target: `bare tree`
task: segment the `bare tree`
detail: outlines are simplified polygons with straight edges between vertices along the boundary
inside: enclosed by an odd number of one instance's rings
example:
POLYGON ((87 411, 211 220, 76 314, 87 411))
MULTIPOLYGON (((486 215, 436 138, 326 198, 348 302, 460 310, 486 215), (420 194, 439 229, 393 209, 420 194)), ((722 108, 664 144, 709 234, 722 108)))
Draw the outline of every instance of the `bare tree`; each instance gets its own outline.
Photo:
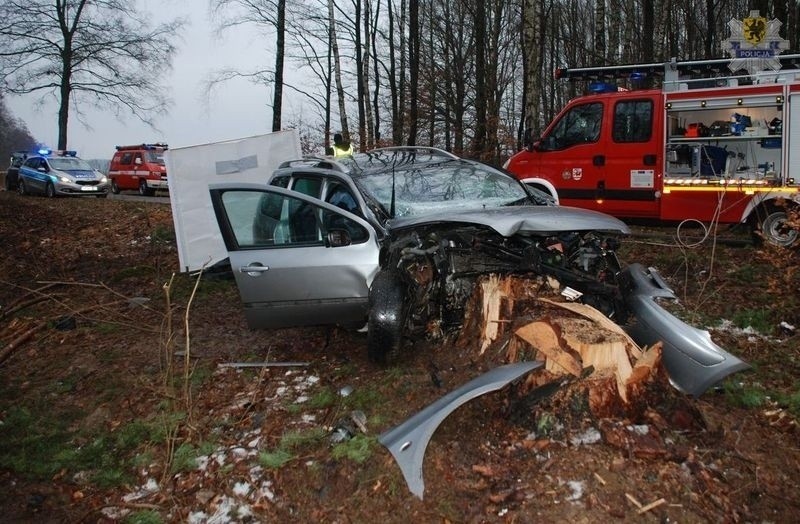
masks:
POLYGON ((245 25, 250 25, 261 28, 268 32, 275 32, 275 61, 273 70, 239 71, 225 70, 217 72, 210 82, 211 86, 235 77, 243 77, 248 78, 258 83, 272 84, 273 90, 272 111, 273 109, 272 130, 277 131, 281 129, 284 67, 284 53, 286 26, 286 5, 285 0, 210 0, 211 11, 217 22, 217 31, 225 31, 245 25))
POLYGON ((5 0, 0 5, 0 73, 6 93, 20 94, 39 93, 42 99, 53 96, 58 102, 58 149, 66 149, 68 142, 68 124, 71 110, 76 110, 79 118, 85 103, 111 110, 118 115, 129 112, 135 117, 151 125, 153 117, 164 112, 169 104, 161 81, 162 75, 149 73, 153 71, 162 72, 170 67, 175 48, 173 42, 184 23, 178 19, 152 27, 148 17, 136 11, 130 1, 118 0, 5 0))

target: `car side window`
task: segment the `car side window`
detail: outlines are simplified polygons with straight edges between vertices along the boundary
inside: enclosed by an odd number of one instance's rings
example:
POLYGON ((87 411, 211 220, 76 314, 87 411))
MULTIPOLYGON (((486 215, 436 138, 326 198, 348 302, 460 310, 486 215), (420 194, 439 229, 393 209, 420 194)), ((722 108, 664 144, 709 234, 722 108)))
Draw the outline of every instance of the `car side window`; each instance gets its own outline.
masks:
POLYGON ((315 198, 321 198, 322 180, 318 178, 310 178, 296 177, 290 189, 315 198))
POLYGON ((335 182, 330 184, 329 184, 325 201, 352 213, 362 216, 359 208, 356 200, 353 194, 345 184, 335 182))
POLYGON ((255 191, 233 190, 223 193, 222 202, 238 246, 244 249, 278 246, 287 247, 294 245, 322 244, 322 232, 316 206, 312 204, 293 197, 255 191))
POLYGON ((612 137, 615 142, 623 143, 642 142, 646 142, 650 141, 652 134, 652 120, 653 106, 652 101, 648 100, 641 100, 637 101, 623 101, 616 104, 614 112, 614 117, 612 137))
POLYGON ((132 164, 133 154, 129 152, 127 153, 123 153, 120 159, 120 164, 124 165, 128 165, 132 164))

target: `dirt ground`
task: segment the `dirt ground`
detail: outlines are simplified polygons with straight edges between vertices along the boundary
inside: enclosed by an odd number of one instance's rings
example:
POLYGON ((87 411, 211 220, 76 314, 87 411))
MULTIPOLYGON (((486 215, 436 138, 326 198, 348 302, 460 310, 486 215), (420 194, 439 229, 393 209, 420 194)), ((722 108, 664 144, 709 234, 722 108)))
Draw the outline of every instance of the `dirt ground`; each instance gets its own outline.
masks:
POLYGON ((672 393, 653 403, 639 420, 595 419, 581 405, 555 406, 521 397, 513 387, 477 398, 451 414, 436 431, 425 454, 423 501, 409 493, 399 468, 376 437, 451 390, 498 364, 498 350, 479 356, 475 348, 418 342, 403 365, 383 369, 367 361, 364 334, 331 327, 253 331, 246 327, 234 282, 221 276, 207 274, 199 280, 173 272, 178 265, 169 205, 96 199, 49 199, 0 193, 0 522, 596 522, 613 520, 651 522, 794 522, 800 509, 800 435, 795 418, 800 411, 800 354, 797 253, 754 247, 742 233, 721 232, 726 242, 708 239, 696 248, 678 248, 674 228, 638 228, 621 251, 622 260, 656 266, 680 294, 679 314, 699 327, 711 327, 715 341, 753 366, 695 400, 672 393), (281 367, 233 367, 229 363, 267 362, 304 364, 281 367))

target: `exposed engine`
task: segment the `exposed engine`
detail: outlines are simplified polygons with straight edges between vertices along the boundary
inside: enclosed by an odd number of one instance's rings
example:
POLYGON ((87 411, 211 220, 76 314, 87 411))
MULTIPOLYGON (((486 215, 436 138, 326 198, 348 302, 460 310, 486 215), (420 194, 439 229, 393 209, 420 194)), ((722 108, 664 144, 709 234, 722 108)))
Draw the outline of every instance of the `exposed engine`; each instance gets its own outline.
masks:
POLYGON ((510 274, 553 277, 564 287, 570 288, 581 301, 591 305, 618 321, 624 314, 616 277, 620 268, 615 252, 619 242, 613 238, 603 238, 592 232, 570 232, 549 236, 534 236, 526 233, 505 237, 490 229, 471 225, 458 227, 450 224, 433 226, 397 234, 387 246, 385 267, 395 269, 407 287, 407 300, 406 330, 410 334, 431 331, 430 325, 436 324, 445 332, 461 327, 466 306, 473 293, 478 276, 492 274, 510 274))

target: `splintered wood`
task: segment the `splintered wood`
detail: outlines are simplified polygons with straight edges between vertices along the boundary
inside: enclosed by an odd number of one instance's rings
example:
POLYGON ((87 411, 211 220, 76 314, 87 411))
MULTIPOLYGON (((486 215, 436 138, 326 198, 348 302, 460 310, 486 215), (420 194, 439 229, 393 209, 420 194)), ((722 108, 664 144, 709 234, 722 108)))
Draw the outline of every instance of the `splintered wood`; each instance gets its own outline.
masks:
POLYGON ((505 348, 505 360, 509 362, 532 358, 545 361, 545 372, 552 377, 573 377, 587 388, 590 408, 598 415, 610 414, 629 404, 631 400, 642 394, 647 385, 666 378, 661 361, 661 346, 656 345, 644 351, 629 337, 621 327, 591 306, 574 302, 565 302, 556 292, 559 283, 541 279, 533 279, 514 276, 489 276, 480 281, 467 312, 467 320, 460 341, 477 339, 481 356, 492 346, 505 348))

